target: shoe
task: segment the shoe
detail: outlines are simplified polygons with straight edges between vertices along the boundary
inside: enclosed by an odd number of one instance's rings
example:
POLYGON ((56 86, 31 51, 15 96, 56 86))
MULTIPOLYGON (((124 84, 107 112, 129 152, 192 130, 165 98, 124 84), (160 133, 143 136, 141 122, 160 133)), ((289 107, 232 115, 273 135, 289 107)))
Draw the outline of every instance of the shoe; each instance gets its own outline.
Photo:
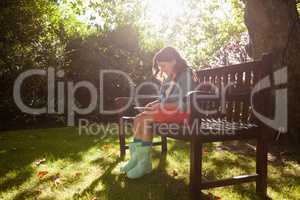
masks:
POLYGON ((127 177, 131 179, 134 179, 139 178, 151 172, 152 170, 151 150, 153 148, 150 146, 138 146, 136 150, 137 159, 138 161, 137 165, 128 172, 127 173, 127 177))
POLYGON ((121 172, 125 172, 126 173, 137 165, 137 161, 136 150, 137 146, 141 146, 141 143, 139 142, 133 142, 135 143, 130 143, 129 146, 130 155, 130 159, 127 163, 122 166, 120 170, 121 172))

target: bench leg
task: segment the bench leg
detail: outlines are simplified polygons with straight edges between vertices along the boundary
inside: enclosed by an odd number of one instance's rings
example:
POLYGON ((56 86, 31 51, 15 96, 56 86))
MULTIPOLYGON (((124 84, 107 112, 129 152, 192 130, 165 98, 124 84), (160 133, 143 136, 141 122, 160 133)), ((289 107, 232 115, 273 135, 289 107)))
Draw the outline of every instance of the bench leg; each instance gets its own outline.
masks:
POLYGON ((119 138, 120 152, 120 156, 122 159, 125 158, 126 153, 125 140, 124 126, 124 122, 123 122, 122 118, 120 118, 119 123, 119 129, 118 134, 119 138))
POLYGON ((162 146, 162 153, 167 153, 167 137, 162 136, 161 138, 162 146))
POLYGON ((192 200, 201 200, 201 190, 202 170, 202 144, 198 139, 194 139, 191 141, 190 154, 190 195, 192 200))
POLYGON ((259 176, 256 181, 256 191, 259 196, 263 199, 267 199, 267 150, 268 152, 267 141, 263 138, 265 137, 260 137, 257 139, 256 154, 256 172, 259 176))

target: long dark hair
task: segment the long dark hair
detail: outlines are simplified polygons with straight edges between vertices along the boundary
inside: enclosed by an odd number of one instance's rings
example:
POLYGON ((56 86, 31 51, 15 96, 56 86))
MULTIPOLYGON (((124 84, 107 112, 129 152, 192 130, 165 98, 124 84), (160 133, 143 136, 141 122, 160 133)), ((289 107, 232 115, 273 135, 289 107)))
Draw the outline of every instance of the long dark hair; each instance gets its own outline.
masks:
POLYGON ((164 48, 163 48, 156 53, 153 59, 153 65, 152 69, 154 77, 158 79, 160 79, 160 70, 158 66, 158 62, 169 62, 173 60, 177 61, 174 67, 173 70, 175 74, 175 79, 183 72, 190 68, 187 64, 186 60, 182 58, 178 51, 175 48, 171 47, 166 47, 164 48))

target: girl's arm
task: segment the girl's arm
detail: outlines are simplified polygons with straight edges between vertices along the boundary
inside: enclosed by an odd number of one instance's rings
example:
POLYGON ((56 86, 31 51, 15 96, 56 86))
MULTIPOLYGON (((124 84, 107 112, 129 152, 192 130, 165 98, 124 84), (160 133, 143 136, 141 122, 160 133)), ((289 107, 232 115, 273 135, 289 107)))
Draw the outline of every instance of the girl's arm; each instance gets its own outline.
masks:
POLYGON ((162 108, 162 109, 171 110, 178 109, 178 104, 174 102, 175 103, 171 102, 169 103, 165 103, 161 104, 159 101, 157 102, 151 106, 150 107, 146 107, 146 110, 151 111, 152 111, 162 108))
POLYGON ((155 100, 155 101, 148 103, 145 107, 145 108, 149 108, 156 104, 157 104, 161 101, 157 100, 155 100))

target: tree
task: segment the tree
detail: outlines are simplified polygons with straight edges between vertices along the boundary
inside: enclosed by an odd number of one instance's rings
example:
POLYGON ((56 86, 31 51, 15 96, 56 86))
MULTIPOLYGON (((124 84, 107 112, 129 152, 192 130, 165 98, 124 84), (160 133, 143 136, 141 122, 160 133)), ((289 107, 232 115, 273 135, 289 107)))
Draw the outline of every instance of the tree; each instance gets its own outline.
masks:
POLYGON ((289 136, 292 140, 290 141, 300 142, 300 126, 299 122, 300 116, 300 109, 299 105, 300 97, 300 49, 300 23, 299 16, 297 9, 296 1, 274 0, 245 0, 246 7, 245 10, 245 22, 249 32, 250 38, 250 42, 248 48, 248 52, 251 57, 255 59, 259 59, 263 53, 273 53, 275 60, 275 68, 279 68, 284 66, 288 66, 288 130, 289 136))

